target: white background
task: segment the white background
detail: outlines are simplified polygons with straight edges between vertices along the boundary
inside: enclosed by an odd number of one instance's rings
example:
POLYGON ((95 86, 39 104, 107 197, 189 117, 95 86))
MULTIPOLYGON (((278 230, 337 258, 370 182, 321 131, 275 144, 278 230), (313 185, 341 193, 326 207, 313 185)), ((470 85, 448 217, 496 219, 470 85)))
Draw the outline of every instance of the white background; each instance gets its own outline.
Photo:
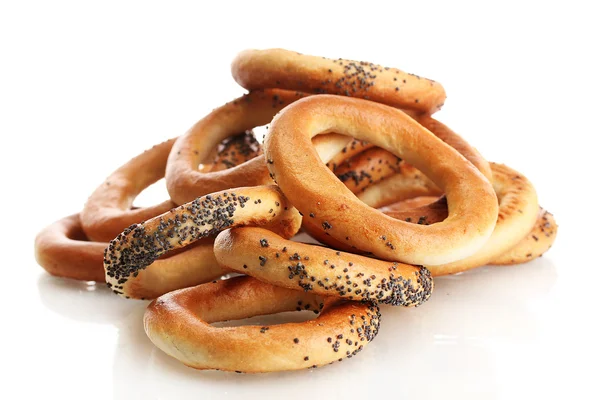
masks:
MULTIPOLYGON (((597 398, 598 348, 598 226, 597 215, 598 155, 599 31, 594 2, 500 2, 496 5, 419 2, 309 2, 190 2, 53 2, 9 1, 0 3, 0 131, 2 139, 2 297, 0 398, 229 398, 348 398, 380 395, 389 398, 597 398), (140 321, 146 303, 117 298, 104 288, 52 278, 36 265, 33 255, 33 236, 48 223, 80 210, 88 195, 114 169, 146 148, 182 133, 205 113, 244 92, 230 77, 229 63, 241 49, 281 47, 309 54, 373 61, 438 80, 445 86, 449 100, 437 116, 470 141, 490 160, 503 162, 525 174, 536 186, 541 204, 556 215, 560 228, 556 244, 544 258, 519 267, 482 269, 436 281, 436 291, 428 303, 415 310, 385 308, 380 336, 363 352, 351 360, 317 370, 252 376, 191 370, 164 355, 147 340, 140 321)), ((162 200, 167 193, 161 185, 145 195, 140 203, 162 200)))

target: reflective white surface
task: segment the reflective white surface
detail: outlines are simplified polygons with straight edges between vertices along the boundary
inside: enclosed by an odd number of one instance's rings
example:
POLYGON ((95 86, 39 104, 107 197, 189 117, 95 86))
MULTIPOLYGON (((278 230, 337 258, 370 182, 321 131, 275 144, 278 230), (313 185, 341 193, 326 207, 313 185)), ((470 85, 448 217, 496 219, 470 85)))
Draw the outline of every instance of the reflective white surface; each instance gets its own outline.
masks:
MULTIPOLYGON (((374 3, 278 2, 259 8, 260 2, 163 5, 127 2, 22 2, 0 4, 0 132, 2 136, 2 293, 0 398, 120 399, 313 398, 408 398, 483 399, 600 398, 596 386, 599 358, 598 229, 594 212, 598 193, 598 102, 600 65, 596 62, 598 25, 590 3, 506 2, 494 7, 476 3, 464 7, 455 2, 395 2, 385 7, 374 3), (284 47, 310 54, 370 60, 440 80, 449 97, 439 117, 493 161, 505 163, 526 175, 535 184, 541 204, 554 214, 560 226, 557 241, 545 257, 521 266, 480 268, 460 275, 437 279, 432 300, 417 309, 384 308, 380 333, 364 351, 352 359, 312 371, 256 375, 191 370, 157 350, 145 336, 141 319, 147 302, 125 300, 111 294, 105 287, 53 278, 44 273, 33 258, 33 237, 44 225, 80 210, 87 197, 111 171, 144 149, 183 132, 212 109, 243 93, 229 75, 229 64, 237 51, 247 48, 284 47)), ((166 198, 163 182, 143 194, 138 204, 151 204, 166 198)))

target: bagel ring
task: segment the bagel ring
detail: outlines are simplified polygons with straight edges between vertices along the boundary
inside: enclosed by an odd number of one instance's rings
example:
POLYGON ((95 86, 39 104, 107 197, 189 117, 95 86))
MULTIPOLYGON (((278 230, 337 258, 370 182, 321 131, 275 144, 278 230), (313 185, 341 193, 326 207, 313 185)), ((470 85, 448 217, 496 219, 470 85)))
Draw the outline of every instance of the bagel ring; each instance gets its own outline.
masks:
POLYGON ((389 68, 366 62, 310 56, 282 49, 270 49, 266 50, 246 50, 239 53, 232 63, 231 70, 235 81, 247 90, 277 88, 322 94, 326 93, 330 94, 363 98, 396 107, 409 109, 424 113, 433 113, 441 108, 446 98, 446 94, 442 85, 432 80, 409 74, 394 68, 389 68))
MULTIPOLYGON (((132 297, 134 293, 122 291, 128 287, 134 285, 127 282, 133 281, 159 257, 171 251, 185 247, 201 239, 213 236, 225 229, 239 226, 252 225, 264 226, 286 238, 292 237, 298 230, 301 222, 301 217, 297 210, 291 205, 276 186, 261 186, 257 187, 239 188, 233 190, 215 193, 201 197, 142 223, 130 226, 109 243, 105 253, 104 262, 107 284, 115 293, 132 297)), ((173 273, 177 273, 181 278, 180 287, 192 286, 192 281, 188 284, 185 278, 185 272, 174 269, 173 273)), ((161 270, 157 268, 156 279, 159 283, 162 278, 161 270)), ((189 252, 185 251, 182 256, 189 252)))
MULTIPOLYGON (((81 222, 87 237, 94 241, 107 242, 115 237, 128 226, 146 220, 169 210, 177 206, 172 201, 168 200, 154 206, 142 208, 132 208, 134 199, 146 188, 164 177, 167 160, 176 138, 155 146, 132 159, 112 173, 90 196, 81 213, 81 222)), ((207 172, 229 168, 259 154, 262 149, 250 131, 225 141, 215 146, 215 155, 209 154, 205 159, 202 171, 207 172)))
MULTIPOLYGON (((64 218, 48 226, 37 235, 35 242, 35 254, 37 262, 51 275, 85 281, 105 282, 105 272, 103 264, 104 252, 109 243, 88 241, 80 224, 79 213, 64 218)), ((159 260, 125 283, 116 285, 108 284, 109 288, 126 297, 146 299, 153 298, 173 290, 192 285, 208 282, 227 273, 218 264, 214 257, 212 240, 203 240, 201 243, 181 253, 159 260)))
MULTIPOLYGON (((337 166, 333 170, 330 162, 329 167, 345 185, 365 203, 375 208, 380 208, 392 201, 405 200, 421 196, 442 195, 441 191, 433 182, 417 169, 403 161, 388 169, 380 167, 385 161, 389 162, 398 158, 386 150, 374 147, 366 142, 354 140, 334 157, 337 166), (354 153, 354 148, 368 148, 359 154, 354 153), (393 171, 397 171, 395 175, 390 175, 393 171), (345 158, 348 153, 350 158, 345 158)), ((409 114, 440 139, 457 150, 490 180, 493 178, 489 163, 476 149, 471 146, 459 135, 442 123, 428 116, 416 116, 409 114)), ((303 229, 316 239, 335 248, 349 252, 357 253, 356 247, 332 238, 310 219, 303 219, 303 229)), ((447 206, 445 201, 428 205, 421 205, 418 221, 423 217, 439 222, 447 217, 447 206)), ((414 217, 412 213, 390 215, 401 220, 414 217)))
POLYGON ((380 315, 379 308, 372 303, 352 302, 321 298, 316 295, 269 285, 250 277, 236 277, 169 293, 153 301, 148 307, 144 316, 144 328, 151 341, 164 352, 193 368, 255 373, 314 368, 352 357, 362 350, 378 334, 380 315), (319 314, 316 319, 298 323, 287 323, 268 326, 241 326, 222 328, 211 326, 213 322, 239 319, 293 310, 312 310, 319 314))
POLYGON ((247 227, 227 230, 219 234, 215 240, 214 250, 216 259, 223 267, 247 274, 267 283, 290 289, 301 290, 323 296, 334 296, 354 300, 375 301, 379 303, 397 306, 413 307, 423 304, 430 296, 434 284, 427 268, 386 261, 382 261, 358 255, 346 253, 323 247, 286 240, 266 229, 247 227))
POLYGON ((418 265, 436 265, 459 260, 475 253, 487 240, 493 231, 498 214, 498 202, 490 182, 463 156, 399 110, 373 102, 337 96, 321 95, 306 98, 293 103, 275 117, 263 146, 269 170, 283 192, 299 211, 313 218, 333 237, 363 251, 371 252, 378 258, 418 265), (390 218, 361 202, 320 162, 310 141, 315 134, 337 132, 370 142, 393 153, 418 168, 446 193, 449 206, 449 217, 442 222, 429 226, 412 224, 390 218))
POLYGON ((275 114, 285 106, 306 95, 301 93, 278 90, 258 90, 245 95, 214 110, 198 122, 176 141, 169 156, 166 169, 167 188, 172 200, 178 204, 184 204, 200 196, 220 191, 243 186, 256 186, 268 184, 270 180, 263 156, 259 156, 227 170, 204 173, 197 170, 199 163, 208 156, 210 150, 223 140, 250 129, 269 123, 275 114))

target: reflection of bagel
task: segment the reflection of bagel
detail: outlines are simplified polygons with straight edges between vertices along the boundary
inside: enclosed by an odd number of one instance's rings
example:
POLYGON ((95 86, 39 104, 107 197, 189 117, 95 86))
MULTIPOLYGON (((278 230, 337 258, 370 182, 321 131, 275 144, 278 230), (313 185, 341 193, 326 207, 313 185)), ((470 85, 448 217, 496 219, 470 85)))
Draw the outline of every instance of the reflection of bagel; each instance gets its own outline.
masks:
POLYGON ((310 293, 273 286, 250 277, 238 277, 180 290, 161 296, 150 304, 144 316, 144 327, 149 338, 160 349, 191 367, 199 369, 214 369, 243 372, 268 372, 316 367, 354 356, 376 336, 379 328, 379 308, 372 303, 350 302, 328 298, 324 299, 310 293), (320 314, 316 319, 298 323, 290 323, 267 326, 244 326, 221 328, 210 326, 213 322, 246 318, 257 315, 270 314, 298 309, 312 310, 320 314))

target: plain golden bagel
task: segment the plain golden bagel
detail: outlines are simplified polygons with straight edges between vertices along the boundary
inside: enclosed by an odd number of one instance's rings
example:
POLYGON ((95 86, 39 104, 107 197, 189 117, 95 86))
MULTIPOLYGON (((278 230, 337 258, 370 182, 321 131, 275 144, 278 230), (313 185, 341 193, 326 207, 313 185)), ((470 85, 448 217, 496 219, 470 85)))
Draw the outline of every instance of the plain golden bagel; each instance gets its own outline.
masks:
POLYGON ((81 220, 83 228, 88 238, 95 241, 107 242, 112 239, 128 226, 146 220, 169 210, 176 206, 173 202, 168 200, 154 206, 142 208, 132 208, 134 199, 147 187, 164 177, 167 158, 175 140, 174 138, 153 147, 134 158, 116 170, 95 190, 86 203, 81 213, 81 220))
POLYGON ((227 230, 219 234, 215 240, 215 257, 222 266, 254 277, 262 281, 285 288, 310 292, 318 295, 341 297, 350 300, 373 301, 384 304, 409 307, 419 306, 430 297, 434 284, 427 268, 386 261, 382 261, 358 255, 340 252, 330 248, 289 241, 265 229, 248 227, 227 230))
POLYGON ((246 50, 239 53, 231 64, 232 74, 237 83, 248 90, 272 88, 276 88, 320 94, 330 94, 355 97, 374 101, 396 107, 413 110, 423 113, 433 113, 441 108, 446 98, 446 94, 442 85, 432 80, 404 72, 398 69, 385 67, 367 62, 328 58, 306 55, 282 49, 270 49, 266 50, 246 50))
POLYGON ((151 341, 164 352, 192 368, 257 373, 314 368, 352 357, 362 350, 378 334, 380 315, 378 307, 372 303, 351 302, 335 299, 324 299, 316 295, 269 285, 250 277, 237 277, 172 292, 160 297, 149 305, 144 316, 144 328, 151 341), (298 323, 286 323, 268 326, 242 326, 223 328, 212 326, 214 322, 239 319, 294 310, 311 310, 319 314, 316 319, 298 323))
POLYGON ((35 238, 35 259, 51 275, 85 281, 104 282, 103 254, 107 244, 89 241, 82 228, 79 214, 75 214, 59 220, 46 227, 35 238))
POLYGON ((303 215, 310 215, 327 234, 360 250, 370 252, 378 258, 418 265, 438 265, 462 259, 473 254, 482 247, 493 231, 498 214, 498 202, 492 186, 482 173, 459 153, 401 111, 378 103, 339 96, 321 95, 302 99, 292 104, 274 118, 263 146, 269 170, 284 194, 303 215), (447 194, 449 215, 444 221, 430 226, 413 224, 393 219, 364 204, 320 162, 310 140, 314 136, 326 132, 335 132, 368 141, 394 154, 419 169, 447 194))
MULTIPOLYGON (((186 247, 202 239, 214 236, 224 229, 250 225, 255 226, 263 226, 287 238, 292 237, 300 227, 301 217, 297 210, 291 205, 276 186, 261 186, 235 189, 206 195, 139 224, 133 225, 126 229, 110 242, 105 252, 104 263, 107 284, 116 294, 133 296, 130 290, 127 294, 123 290, 130 286, 129 280, 134 280, 160 257, 172 251, 186 247)), ((178 274, 180 287, 191 286, 194 282, 186 280, 186 270, 174 267, 171 272, 178 274)), ((162 275, 158 268, 155 280, 159 282, 169 274, 162 275)), ((180 255, 186 255, 187 250, 180 255)))
POLYGON ((557 234, 558 226, 553 215, 542 208, 540 208, 536 222, 534 226, 527 236, 521 240, 518 244, 492 261, 491 264, 496 265, 513 265, 527 262, 539 257, 549 250, 553 243, 557 234))

